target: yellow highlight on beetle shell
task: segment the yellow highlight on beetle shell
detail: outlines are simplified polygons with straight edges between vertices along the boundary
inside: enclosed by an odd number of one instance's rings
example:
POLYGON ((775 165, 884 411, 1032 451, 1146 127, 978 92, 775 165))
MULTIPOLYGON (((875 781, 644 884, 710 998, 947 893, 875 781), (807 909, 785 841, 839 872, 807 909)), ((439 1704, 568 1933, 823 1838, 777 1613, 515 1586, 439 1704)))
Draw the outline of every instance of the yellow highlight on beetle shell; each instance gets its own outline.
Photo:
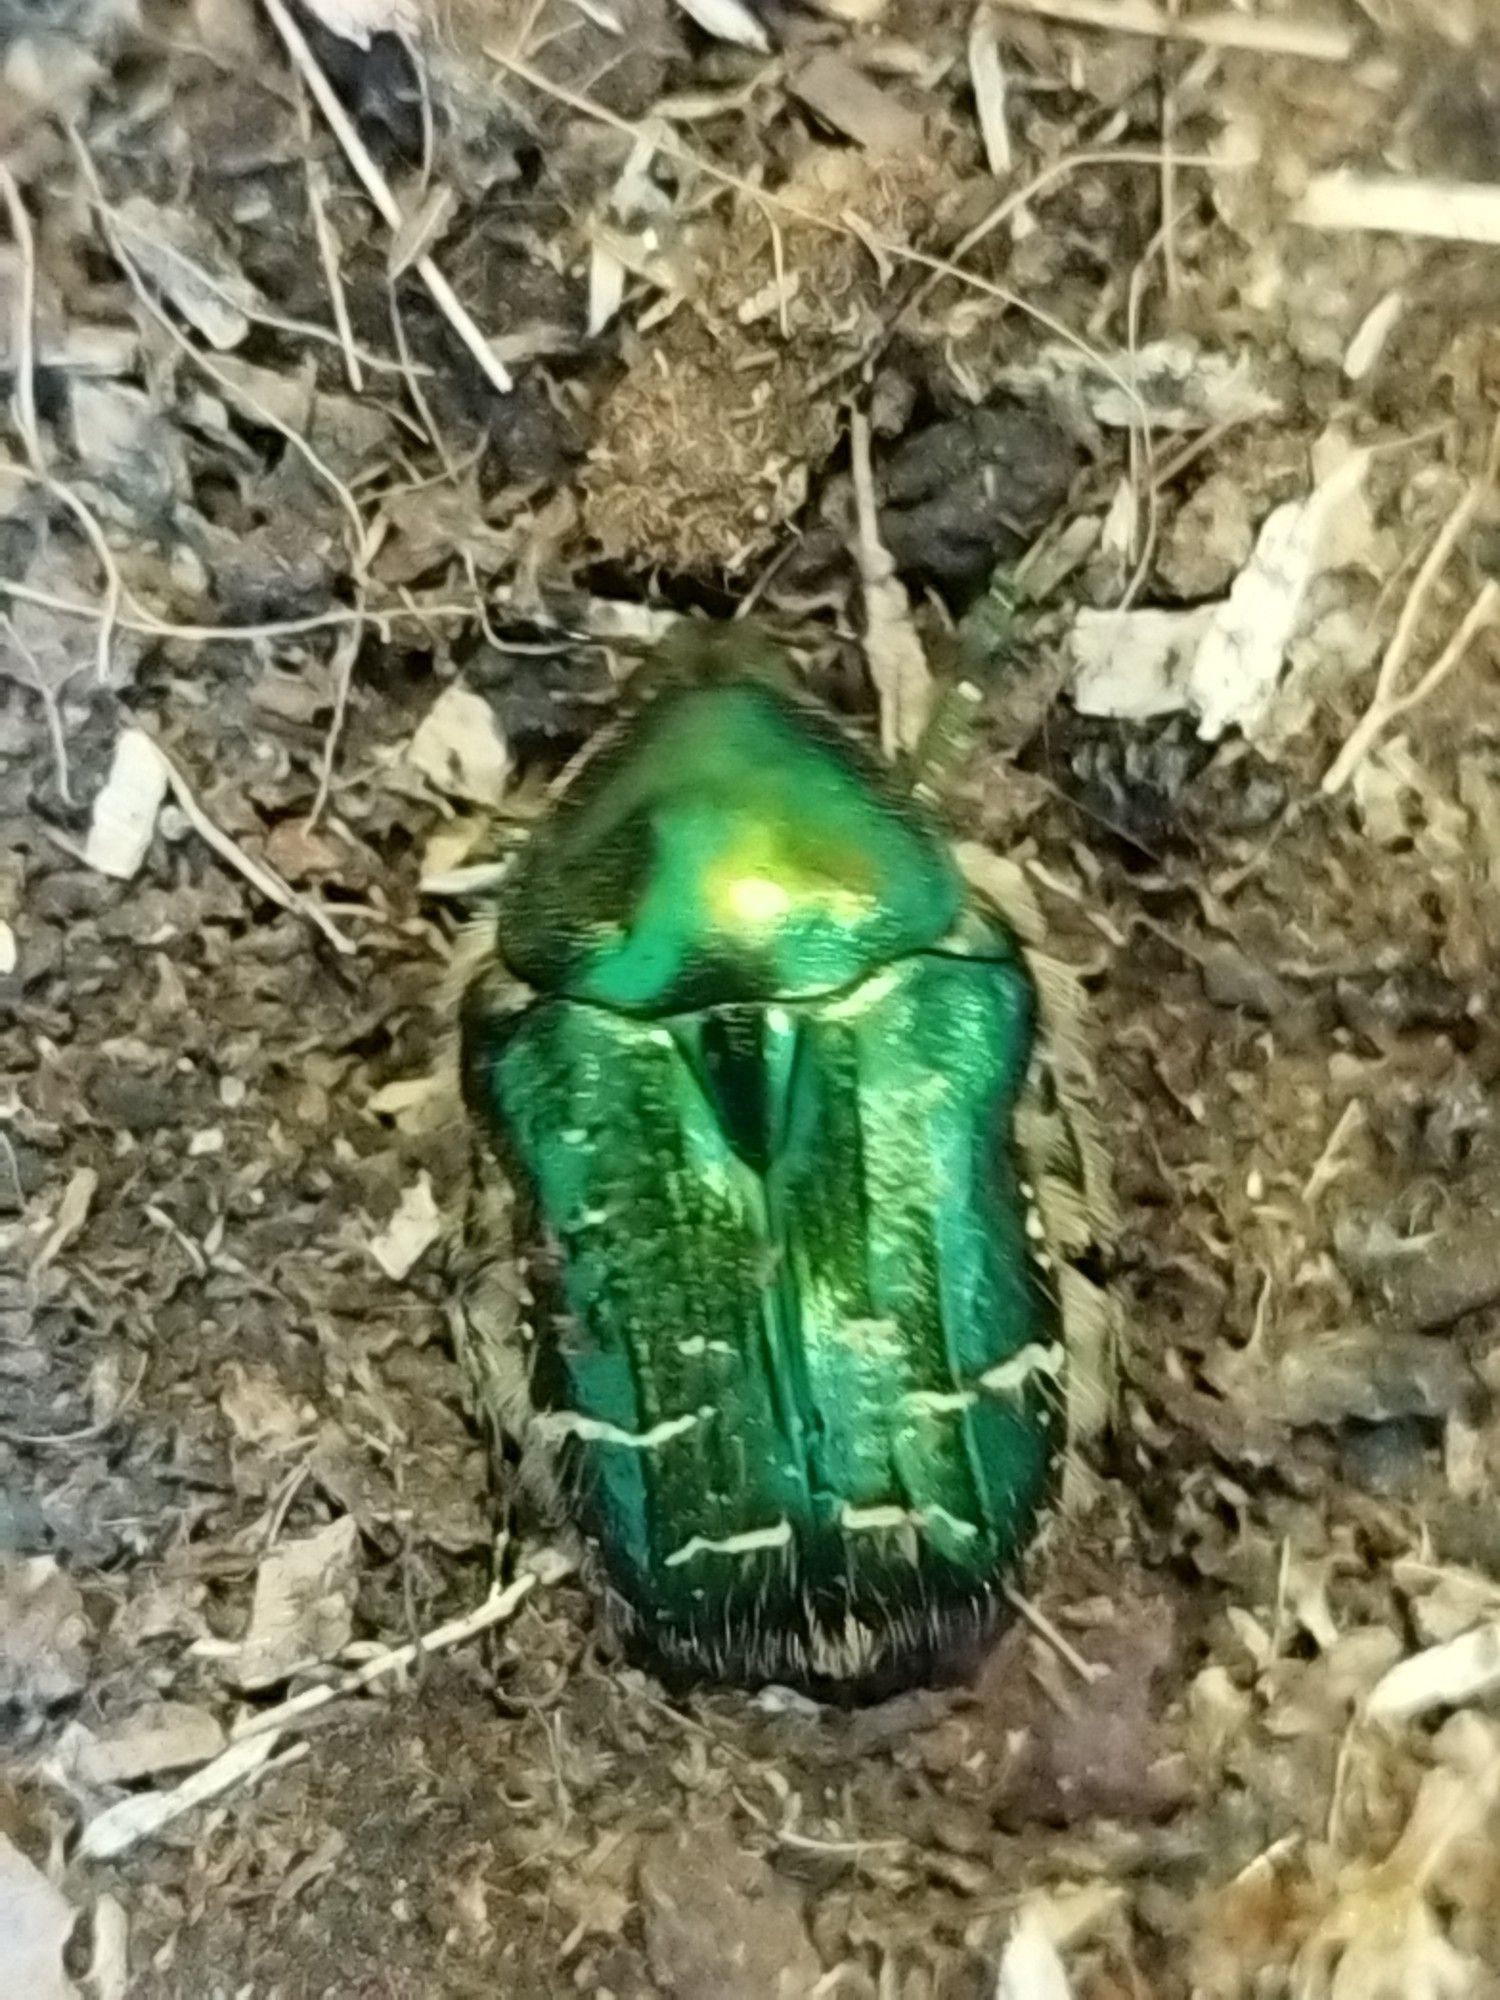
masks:
POLYGON ((704 908, 713 927, 730 932, 763 936, 800 909, 819 912, 841 922, 856 922, 869 912, 871 897, 847 886, 830 871, 800 865, 762 840, 749 852, 743 844, 706 872, 704 880, 704 908))
POLYGON ((739 875, 726 880, 711 896, 715 920, 730 928, 762 929, 772 925, 789 914, 793 906, 793 896, 784 884, 764 875, 739 875))

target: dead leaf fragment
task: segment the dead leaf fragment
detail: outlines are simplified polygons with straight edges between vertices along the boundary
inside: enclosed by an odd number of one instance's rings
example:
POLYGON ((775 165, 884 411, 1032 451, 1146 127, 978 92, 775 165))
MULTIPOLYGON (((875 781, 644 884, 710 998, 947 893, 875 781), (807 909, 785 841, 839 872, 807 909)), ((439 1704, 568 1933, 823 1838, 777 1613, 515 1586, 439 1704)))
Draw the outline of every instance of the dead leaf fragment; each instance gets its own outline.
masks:
POLYGON ((1062 1961, 1043 1924, 1034 1911, 1025 1910, 1017 1921, 1001 1961, 995 2000, 1071 2000, 1071 1990, 1062 1961))
MULTIPOLYGON (((311 1536, 276 1546, 258 1565, 249 1624, 242 1642, 228 1648, 223 1662, 230 1678, 242 1689, 251 1690, 277 1684, 299 1671, 334 1659, 348 1642, 353 1628, 353 1603, 357 1586, 358 1530, 353 1519, 346 1514, 311 1536)), ((218 1645, 200 1642, 197 1652, 219 1652, 218 1645)))
POLYGON ((277 823, 266 836, 263 852, 268 862, 289 882, 298 883, 317 877, 335 874, 344 858, 337 844, 298 820, 288 819, 277 823))
POLYGON ((511 768, 511 753, 492 708, 479 694, 456 684, 440 695, 414 734, 407 753, 409 762, 440 792, 488 806, 494 806, 502 796, 511 768))
POLYGON ((678 7, 709 35, 761 53, 769 53, 770 44, 762 25, 741 0, 675 0, 678 7))
POLYGON ((266 414, 302 434, 310 431, 313 411, 316 400, 316 372, 310 357, 295 369, 279 370, 247 361, 238 355, 224 355, 215 362, 216 374, 248 404, 259 404, 266 414))
POLYGON ((78 1234, 86 1221, 98 1186, 98 1174, 92 1167, 80 1167, 71 1175, 47 1234, 31 1265, 33 1278, 48 1267, 78 1234))
MULTIPOLYGON (((31 314, 35 364, 41 369, 85 376, 117 376, 130 374, 138 363, 140 336, 132 326, 84 321, 66 312, 44 283, 38 287, 31 314)), ((14 244, 0 247, 0 367, 8 371, 13 367, 14 335, 19 322, 18 303, 23 282, 24 261, 14 244)))
POLYGON ((1327 566, 1350 558, 1350 538, 1359 538, 1358 522, 1368 520, 1362 489, 1371 455, 1365 450, 1352 451, 1305 499, 1276 508, 1259 529, 1253 556, 1208 624, 1188 674, 1187 701, 1199 716, 1199 735, 1213 741, 1235 724, 1253 737, 1255 724, 1263 718, 1279 683, 1288 648, 1302 625, 1312 585, 1327 566))
POLYGON ((0 1712, 9 1706, 25 1710, 48 1707, 77 1693, 86 1682, 89 1629, 79 1589, 50 1556, 23 1557, 0 1554, 0 1712))
POLYGON ((1184 703, 1187 678, 1210 615, 1206 609, 1180 611, 1155 608, 1099 611, 1085 606, 1078 611, 1068 642, 1075 672, 1074 703, 1081 714, 1135 721, 1179 711, 1184 703))
POLYGON ((1185 600, 1205 600, 1222 595, 1248 562, 1254 547, 1255 532, 1250 503, 1243 481, 1229 473, 1218 473, 1206 480, 1177 513, 1165 534, 1157 560, 1157 572, 1175 596, 1185 600))
POLYGON ((370 1243, 371 1253, 386 1275, 396 1282, 403 1280, 442 1233, 442 1220, 433 1192, 430 1176, 424 1169, 413 1185, 406 1189, 390 1222, 370 1243))
POLYGON ((1249 352, 1233 354, 1208 349, 1186 338, 1174 337, 1144 344, 1135 350, 1104 354, 1056 342, 1043 346, 1035 360, 1006 370, 1002 379, 1011 389, 1048 393, 1084 410, 1097 424, 1128 430, 1148 419, 1154 430, 1196 431, 1220 424, 1244 422, 1277 412, 1279 401, 1261 381, 1249 352))
POLYGON ((143 391, 115 381, 80 380, 72 385, 69 396, 72 438, 79 462, 97 478, 111 482, 140 504, 162 503, 171 497, 180 449, 173 434, 164 425, 150 397, 143 391))
POLYGON ((1470 1712, 1453 1716, 1433 1744, 1443 1763, 1424 1775, 1407 1825, 1387 1858, 1376 1866, 1360 1859, 1347 1864, 1331 1886, 1325 1916, 1296 1959, 1294 1991, 1310 2000, 1467 2000, 1487 1990, 1479 1964, 1450 1941, 1441 1905, 1444 1871, 1467 1845, 1493 1846, 1495 1812, 1500 1796, 1500 1735, 1495 1724, 1470 1712))
POLYGON ((75 1923, 75 1913, 59 1890, 7 1837, 0 1833, 0 1960, 3 1964, 6 1992, 32 2000, 76 2000, 76 1989, 64 1970, 63 1953, 75 1923))
POLYGON ((126 1784, 158 1772, 200 1763, 217 1755, 224 1746, 224 1731, 218 1720, 204 1707, 173 1701, 151 1702, 124 1719, 87 1734, 71 1756, 72 1770, 82 1782, 95 1786, 126 1784))
POLYGON ((395 1079, 371 1094, 366 1107, 371 1114, 391 1119, 400 1130, 409 1134, 436 1133, 451 1121, 453 1110, 453 1087, 451 1079, 439 1070, 427 1074, 395 1079))
POLYGON ((170 782, 170 770, 154 741, 144 730, 128 726, 118 738, 105 784, 95 800, 84 855, 87 865, 115 879, 129 880, 139 871, 154 836, 157 818, 170 782))
POLYGON ((112 221, 126 252, 152 286, 163 294, 179 313, 216 350, 231 350, 246 339, 251 323, 243 307, 254 309, 260 301, 209 231, 185 210, 168 210, 137 193, 113 210, 112 221))
POLYGON ((1385 293, 1365 316, 1350 341, 1343 360, 1343 370, 1348 381, 1359 381, 1371 373, 1378 363, 1395 328, 1406 309, 1406 295, 1396 288, 1385 293))
POLYGON ((811 59, 790 78, 793 94, 829 125, 871 152, 895 151, 922 143, 922 118, 876 84, 850 61, 833 51, 823 51, 811 59))
POLYGON ((662 1835, 649 1842, 640 1862, 639 1885, 651 1972, 671 2000, 796 2000, 813 1991, 821 1976, 821 1965, 804 1928, 798 1896, 763 1860, 743 1852, 727 1831, 696 1827, 662 1835))
POLYGON ((976 1684, 977 1706, 965 1722, 970 1749, 983 1746, 989 1761, 985 1781, 989 1808, 1000 1825, 1012 1830, 1039 1819, 1055 1825, 1084 1825, 1099 1817, 1143 1822, 1169 1813, 1181 1805, 1189 1780, 1163 1693, 1174 1669, 1179 1639, 1173 1601, 1156 1593, 1121 1590, 1117 1603, 1096 1606, 1098 1621, 1069 1634, 1096 1677, 1085 1686, 1069 1684, 1065 1711, 1042 1684, 1051 1664, 1029 1633, 1016 1629, 997 1647, 976 1684))
POLYGON ((1370 1693, 1366 1713, 1373 1719, 1394 1723, 1419 1716, 1441 1707, 1456 1706, 1484 1698, 1500 1685, 1500 1621, 1490 1621, 1456 1638, 1424 1650, 1392 1666, 1370 1693))
POLYGON ((312 1422, 287 1395, 272 1370, 261 1367, 248 1368, 232 1362, 228 1367, 220 1402, 239 1442, 277 1452, 285 1451, 310 1429, 312 1422))

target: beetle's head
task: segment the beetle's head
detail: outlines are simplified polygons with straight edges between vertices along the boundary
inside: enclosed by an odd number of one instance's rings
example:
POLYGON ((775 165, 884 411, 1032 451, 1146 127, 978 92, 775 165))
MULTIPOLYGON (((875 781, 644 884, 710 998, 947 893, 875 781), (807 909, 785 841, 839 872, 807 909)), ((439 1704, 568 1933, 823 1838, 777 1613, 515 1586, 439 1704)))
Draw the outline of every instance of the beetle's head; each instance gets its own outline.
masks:
POLYGON ((674 692, 746 683, 767 687, 791 697, 803 691, 800 676, 785 646, 767 627, 749 618, 728 623, 691 619, 680 620, 632 674, 629 685, 632 698, 641 702, 674 692))
POLYGON ((704 636, 654 669, 655 688, 568 789, 501 888, 497 914, 500 951, 517 975, 536 989, 651 1018, 728 1002, 794 1000, 851 986, 901 955, 936 945, 956 920, 963 892, 950 855, 911 801, 821 708, 799 695, 786 657, 761 635, 696 628, 704 636))

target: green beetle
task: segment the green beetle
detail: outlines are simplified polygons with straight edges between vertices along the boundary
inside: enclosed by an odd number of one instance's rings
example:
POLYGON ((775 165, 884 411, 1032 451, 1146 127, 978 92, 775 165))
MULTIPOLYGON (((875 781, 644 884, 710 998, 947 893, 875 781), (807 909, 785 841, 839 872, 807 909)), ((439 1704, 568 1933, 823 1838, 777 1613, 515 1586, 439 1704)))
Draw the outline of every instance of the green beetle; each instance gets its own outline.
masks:
POLYGON ((786 1682, 821 1696, 863 1697, 969 1670, 997 1623, 1008 1578, 1035 1535, 1079 1435, 1095 1423, 1078 1391, 1104 1378, 1109 1316, 1095 1261, 1109 1212, 1066 974, 1035 951, 1039 928, 1018 871, 970 849, 977 889, 913 797, 793 682, 778 652, 696 626, 690 673, 667 673, 571 780, 504 879, 477 935, 461 1009, 462 1083, 480 1154, 461 1345, 478 1409, 583 1532, 617 1626, 636 1655, 672 1681, 786 1682), (520 1288, 511 1245, 526 1246, 520 1288))

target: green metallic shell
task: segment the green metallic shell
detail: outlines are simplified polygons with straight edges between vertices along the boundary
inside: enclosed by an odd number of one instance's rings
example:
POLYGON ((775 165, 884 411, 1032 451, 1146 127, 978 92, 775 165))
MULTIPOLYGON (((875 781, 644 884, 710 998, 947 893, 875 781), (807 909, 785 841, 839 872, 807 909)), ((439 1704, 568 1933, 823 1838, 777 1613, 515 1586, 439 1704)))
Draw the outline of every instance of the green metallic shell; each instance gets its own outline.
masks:
POLYGON ((1038 1035, 1039 992, 1022 943, 964 881, 945 846, 824 718, 760 684, 663 694, 568 794, 502 890, 494 943, 520 988, 490 959, 470 986, 462 1020, 466 1097, 484 1142, 516 1185, 534 1245, 527 1426, 484 1334, 469 1343, 480 1398, 503 1426, 553 1446, 570 1510, 593 1547, 622 1627, 652 1661, 685 1674, 874 1692, 970 1661, 992 1626, 1004 1581, 1035 1534, 1066 1448, 1064 1258, 1087 1249, 1085 1167, 1038 1035))
POLYGON ((581 774, 499 893, 497 947, 512 970, 534 988, 648 1018, 733 1001, 799 997, 838 989, 910 951, 937 944, 959 915, 963 887, 949 855, 827 716, 758 682, 742 682, 665 694, 581 774))

